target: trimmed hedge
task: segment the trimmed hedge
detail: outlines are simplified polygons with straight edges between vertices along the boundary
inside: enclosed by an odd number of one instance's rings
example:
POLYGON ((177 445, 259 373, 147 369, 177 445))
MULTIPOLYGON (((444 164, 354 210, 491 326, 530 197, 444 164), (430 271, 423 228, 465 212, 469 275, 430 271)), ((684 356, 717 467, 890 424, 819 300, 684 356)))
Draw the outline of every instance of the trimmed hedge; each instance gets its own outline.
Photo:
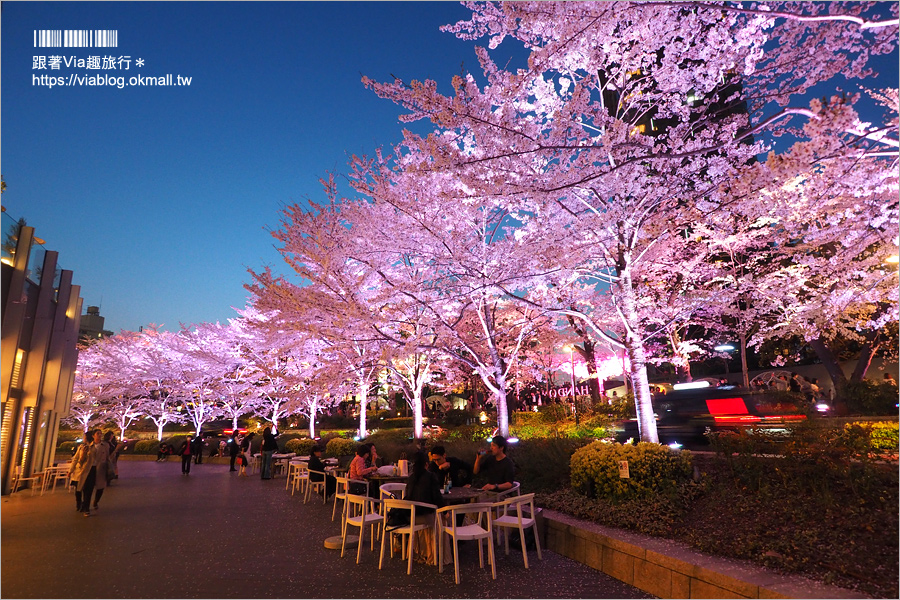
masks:
MULTIPOLYGON (((516 480, 521 483, 523 492, 550 492, 567 487, 570 480, 570 461, 574 452, 579 448, 584 446, 587 442, 577 439, 559 438, 561 439, 524 439, 508 446, 507 453, 516 466, 516 480)), ((486 441, 466 447, 464 455, 455 454, 468 462, 473 462, 475 451, 485 448, 486 441)))
POLYGON ((74 441, 66 441, 59 444, 57 449, 57 453, 64 454, 72 454, 79 443, 74 441))
POLYGON ((840 391, 840 396, 846 403, 846 407, 850 415, 869 415, 873 416, 896 415, 897 408, 898 390, 897 385, 883 384, 866 379, 860 381, 848 381, 840 391))
POLYGON ((138 440, 134 445, 134 454, 152 454, 157 452, 159 446, 159 442, 155 440, 138 440))
POLYGON ((891 451, 896 452, 900 446, 900 423, 896 422, 882 422, 863 422, 849 423, 845 425, 845 430, 852 430, 857 427, 866 436, 868 445, 874 450, 879 451, 891 451))
POLYGON ((351 439, 341 438, 333 438, 327 442, 325 449, 325 455, 328 457, 337 457, 355 454, 359 442, 351 439))
POLYGON ((617 443, 595 442, 576 450, 571 459, 571 484, 574 489, 590 497, 614 500, 637 498, 651 498, 659 494, 669 495, 677 493, 679 485, 691 480, 693 475, 692 454, 688 451, 674 451, 666 446, 643 442, 633 445, 622 445, 617 443), (628 461, 629 478, 620 478, 619 461, 628 461))
POLYGON ((288 452, 293 452, 300 456, 305 456, 310 455, 313 447, 317 445, 317 441, 309 438, 303 439, 290 439, 285 444, 285 450, 288 452))
POLYGON ((414 428, 414 419, 411 417, 399 417, 395 418, 389 418, 385 419, 380 423, 380 427, 384 429, 414 428))

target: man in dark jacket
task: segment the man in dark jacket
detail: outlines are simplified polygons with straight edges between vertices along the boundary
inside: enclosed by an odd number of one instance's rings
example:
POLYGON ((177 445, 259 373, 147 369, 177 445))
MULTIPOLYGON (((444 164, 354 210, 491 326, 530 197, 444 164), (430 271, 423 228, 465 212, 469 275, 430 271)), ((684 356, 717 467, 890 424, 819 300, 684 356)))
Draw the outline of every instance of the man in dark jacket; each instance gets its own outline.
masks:
POLYGON ((204 444, 204 440, 202 434, 197 436, 193 439, 191 447, 191 451, 194 457, 194 464, 202 464, 202 456, 204 444))
POLYGON ((237 438, 239 432, 235 429, 232 434, 228 442, 228 447, 230 459, 230 471, 232 472, 236 471, 235 465, 236 459, 239 453, 240 449, 240 444, 237 438))
POLYGON ((472 466, 464 461, 455 457, 447 457, 445 448, 439 445, 433 447, 429 453, 431 461, 428 466, 429 470, 437 474, 439 481, 443 484, 448 476, 449 477, 453 487, 471 487, 472 481, 472 466))

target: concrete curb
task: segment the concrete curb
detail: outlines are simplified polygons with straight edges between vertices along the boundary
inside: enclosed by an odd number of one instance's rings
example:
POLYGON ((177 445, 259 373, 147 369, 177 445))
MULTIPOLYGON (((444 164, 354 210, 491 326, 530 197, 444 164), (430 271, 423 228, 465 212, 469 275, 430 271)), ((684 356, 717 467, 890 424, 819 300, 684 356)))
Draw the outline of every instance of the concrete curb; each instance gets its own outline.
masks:
POLYGON ((853 599, 870 597, 854 591, 822 584, 803 577, 772 572, 748 562, 705 555, 681 543, 610 528, 553 511, 544 509, 541 529, 542 545, 550 550, 582 563, 617 579, 661 598, 840 598, 853 599))

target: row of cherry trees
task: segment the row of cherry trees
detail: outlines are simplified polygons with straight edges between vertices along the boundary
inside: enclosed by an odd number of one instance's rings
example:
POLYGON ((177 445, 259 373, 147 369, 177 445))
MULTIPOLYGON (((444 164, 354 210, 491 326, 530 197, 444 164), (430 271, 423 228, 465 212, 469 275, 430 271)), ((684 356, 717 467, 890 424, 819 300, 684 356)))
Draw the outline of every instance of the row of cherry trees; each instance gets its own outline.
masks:
POLYGON ((123 332, 116 336, 99 340, 80 351, 70 417, 85 429, 96 423, 115 421, 122 434, 136 419, 147 418, 155 422, 160 440, 165 425, 189 422, 199 434, 203 425, 214 419, 230 418, 235 428, 241 415, 257 415, 274 423, 281 417, 301 413, 310 418, 310 435, 314 436, 317 411, 340 393, 319 360, 318 347, 311 339, 271 327, 266 316, 249 307, 227 325, 207 324, 183 328, 181 332, 166 332, 153 327, 141 332, 123 332))
MULTIPOLYGON (((633 2, 587 3, 470 3, 473 18, 444 28, 464 40, 489 40, 476 49, 481 71, 454 77, 450 96, 431 81, 379 83, 364 77, 363 84, 404 108, 403 122, 418 122, 420 132, 406 131, 397 147, 352 159, 348 182, 356 194, 342 193, 333 177, 324 182, 324 201, 286 207, 274 235, 293 274, 289 277, 266 270, 251 273, 253 335, 273 341, 263 352, 235 350, 252 362, 245 373, 265 382, 272 419, 283 413, 288 397, 310 381, 305 397, 321 398, 329 383, 350 381, 362 399, 379 372, 389 369, 414 410, 417 436, 421 434, 423 389, 438 370, 450 382, 476 373, 494 396, 500 430, 509 433, 508 389, 522 353, 569 321, 582 340, 579 353, 599 348, 625 352, 643 440, 657 440, 647 373, 650 361, 670 361, 684 368, 718 335, 740 339, 742 353, 771 339, 800 335, 818 352, 839 388, 844 377, 828 350, 833 339, 856 338, 874 352, 886 325, 897 324, 897 274, 884 263, 898 249, 897 89, 867 90, 889 115, 882 124, 862 122, 855 109, 859 93, 810 101, 810 89, 838 91, 838 81, 869 78, 870 58, 897 52, 897 3, 787 3, 633 2), (530 55, 522 68, 501 67, 491 57, 501 43, 522 44, 530 55), (310 365, 312 373, 280 375, 285 365, 310 365), (690 339, 695 331, 705 331, 708 341, 690 339)), ((208 376, 190 362, 201 357, 203 326, 178 336, 179 374, 190 383, 175 396, 223 399, 221 381, 237 376, 233 359, 208 376)), ((367 431, 365 402, 361 402, 360 435, 367 431)))
MULTIPOLYGON (((440 94, 434 81, 362 82, 405 109, 401 121, 431 123, 426 135, 409 131, 392 151, 353 160, 350 181, 358 197, 340 197, 333 180, 326 182, 327 204, 288 207, 275 235, 300 284, 267 272, 255 274, 252 288, 261 306, 328 339, 352 337, 356 350, 346 361, 360 367, 374 351, 418 353, 426 363, 434 351, 474 370, 496 397, 500 429, 507 431, 506 394, 515 354, 539 322, 566 316, 578 321, 587 339, 627 352, 642 438, 657 440, 647 377, 649 360, 672 360, 683 365, 702 346, 684 336, 692 328, 738 336, 743 349, 776 337, 800 335, 817 350, 839 386, 843 375, 828 357, 828 342, 840 336, 867 339, 897 318, 897 274, 883 265, 897 250, 897 89, 869 91, 891 114, 883 124, 862 123, 855 111, 856 93, 809 101, 812 86, 870 77, 869 58, 897 51, 897 6, 862 3, 739 4, 698 2, 530 3, 469 3, 473 18, 444 28, 465 40, 489 39, 489 48, 476 48, 482 72, 454 77, 452 95, 440 94), (503 68, 492 60, 491 51, 509 37, 530 51, 526 68, 503 68), (665 339, 669 351, 653 356, 653 343, 665 339), (791 140, 774 152, 777 137, 791 140)), ((371 374, 359 370, 360 384, 371 374)))

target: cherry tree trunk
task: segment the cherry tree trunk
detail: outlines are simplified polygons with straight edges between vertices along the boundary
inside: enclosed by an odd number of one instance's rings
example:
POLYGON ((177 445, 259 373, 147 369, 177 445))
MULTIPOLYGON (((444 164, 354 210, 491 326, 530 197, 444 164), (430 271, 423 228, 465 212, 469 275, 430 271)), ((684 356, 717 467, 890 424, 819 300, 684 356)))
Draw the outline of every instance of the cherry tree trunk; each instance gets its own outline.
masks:
POLYGON ((317 413, 318 408, 317 404, 317 400, 314 399, 310 404, 309 415, 309 435, 311 439, 315 439, 315 421, 317 413))
POLYGON ((414 429, 414 439, 423 439, 423 407, 422 388, 417 386, 418 387, 414 390, 413 403, 414 429))
POLYGON ((367 410, 367 400, 368 382, 364 377, 360 377, 359 382, 359 402, 360 408, 358 435, 361 440, 367 436, 366 412, 367 410))
POLYGON ((646 354, 641 337, 641 330, 636 305, 634 290, 631 284, 630 272, 626 267, 620 276, 620 297, 622 301, 622 314, 626 324, 625 345, 630 363, 630 373, 634 396, 640 437, 641 441, 655 443, 659 442, 655 418, 649 386, 646 363, 646 354))
POLYGON ((582 337, 584 349, 577 348, 579 353, 585 361, 588 374, 588 384, 592 405, 597 405, 601 402, 600 384, 596 366, 596 359, 595 344, 585 336, 582 337))
POLYGON ((509 412, 507 402, 507 395, 506 391, 505 378, 501 376, 497 378, 496 387, 494 391, 498 422, 499 434, 505 437, 509 437, 509 412))
POLYGON ((271 416, 271 420, 273 424, 272 428, 272 432, 277 435, 278 431, 278 426, 277 421, 280 415, 280 410, 281 402, 275 404, 273 408, 271 416))
POLYGON ((594 405, 599 404, 601 400, 601 393, 599 377, 597 372, 596 363, 596 344, 589 338, 586 327, 571 315, 567 315, 568 322, 573 329, 582 339, 583 348, 575 347, 579 354, 585 361, 587 369, 589 381, 588 381, 591 398, 594 405))
POLYGON ((871 363, 882 343, 882 338, 879 331, 873 331, 866 335, 866 341, 861 349, 857 364, 849 380, 858 382, 863 380, 871 363))
POLYGON ((743 387, 748 390, 750 389, 749 371, 748 369, 747 356, 746 333, 742 330, 740 333, 740 349, 741 363, 743 387))
POLYGON ((840 365, 824 339, 817 338, 809 341, 810 346, 816 353, 828 373, 830 377, 837 396, 840 396, 847 382, 847 379, 840 365))

